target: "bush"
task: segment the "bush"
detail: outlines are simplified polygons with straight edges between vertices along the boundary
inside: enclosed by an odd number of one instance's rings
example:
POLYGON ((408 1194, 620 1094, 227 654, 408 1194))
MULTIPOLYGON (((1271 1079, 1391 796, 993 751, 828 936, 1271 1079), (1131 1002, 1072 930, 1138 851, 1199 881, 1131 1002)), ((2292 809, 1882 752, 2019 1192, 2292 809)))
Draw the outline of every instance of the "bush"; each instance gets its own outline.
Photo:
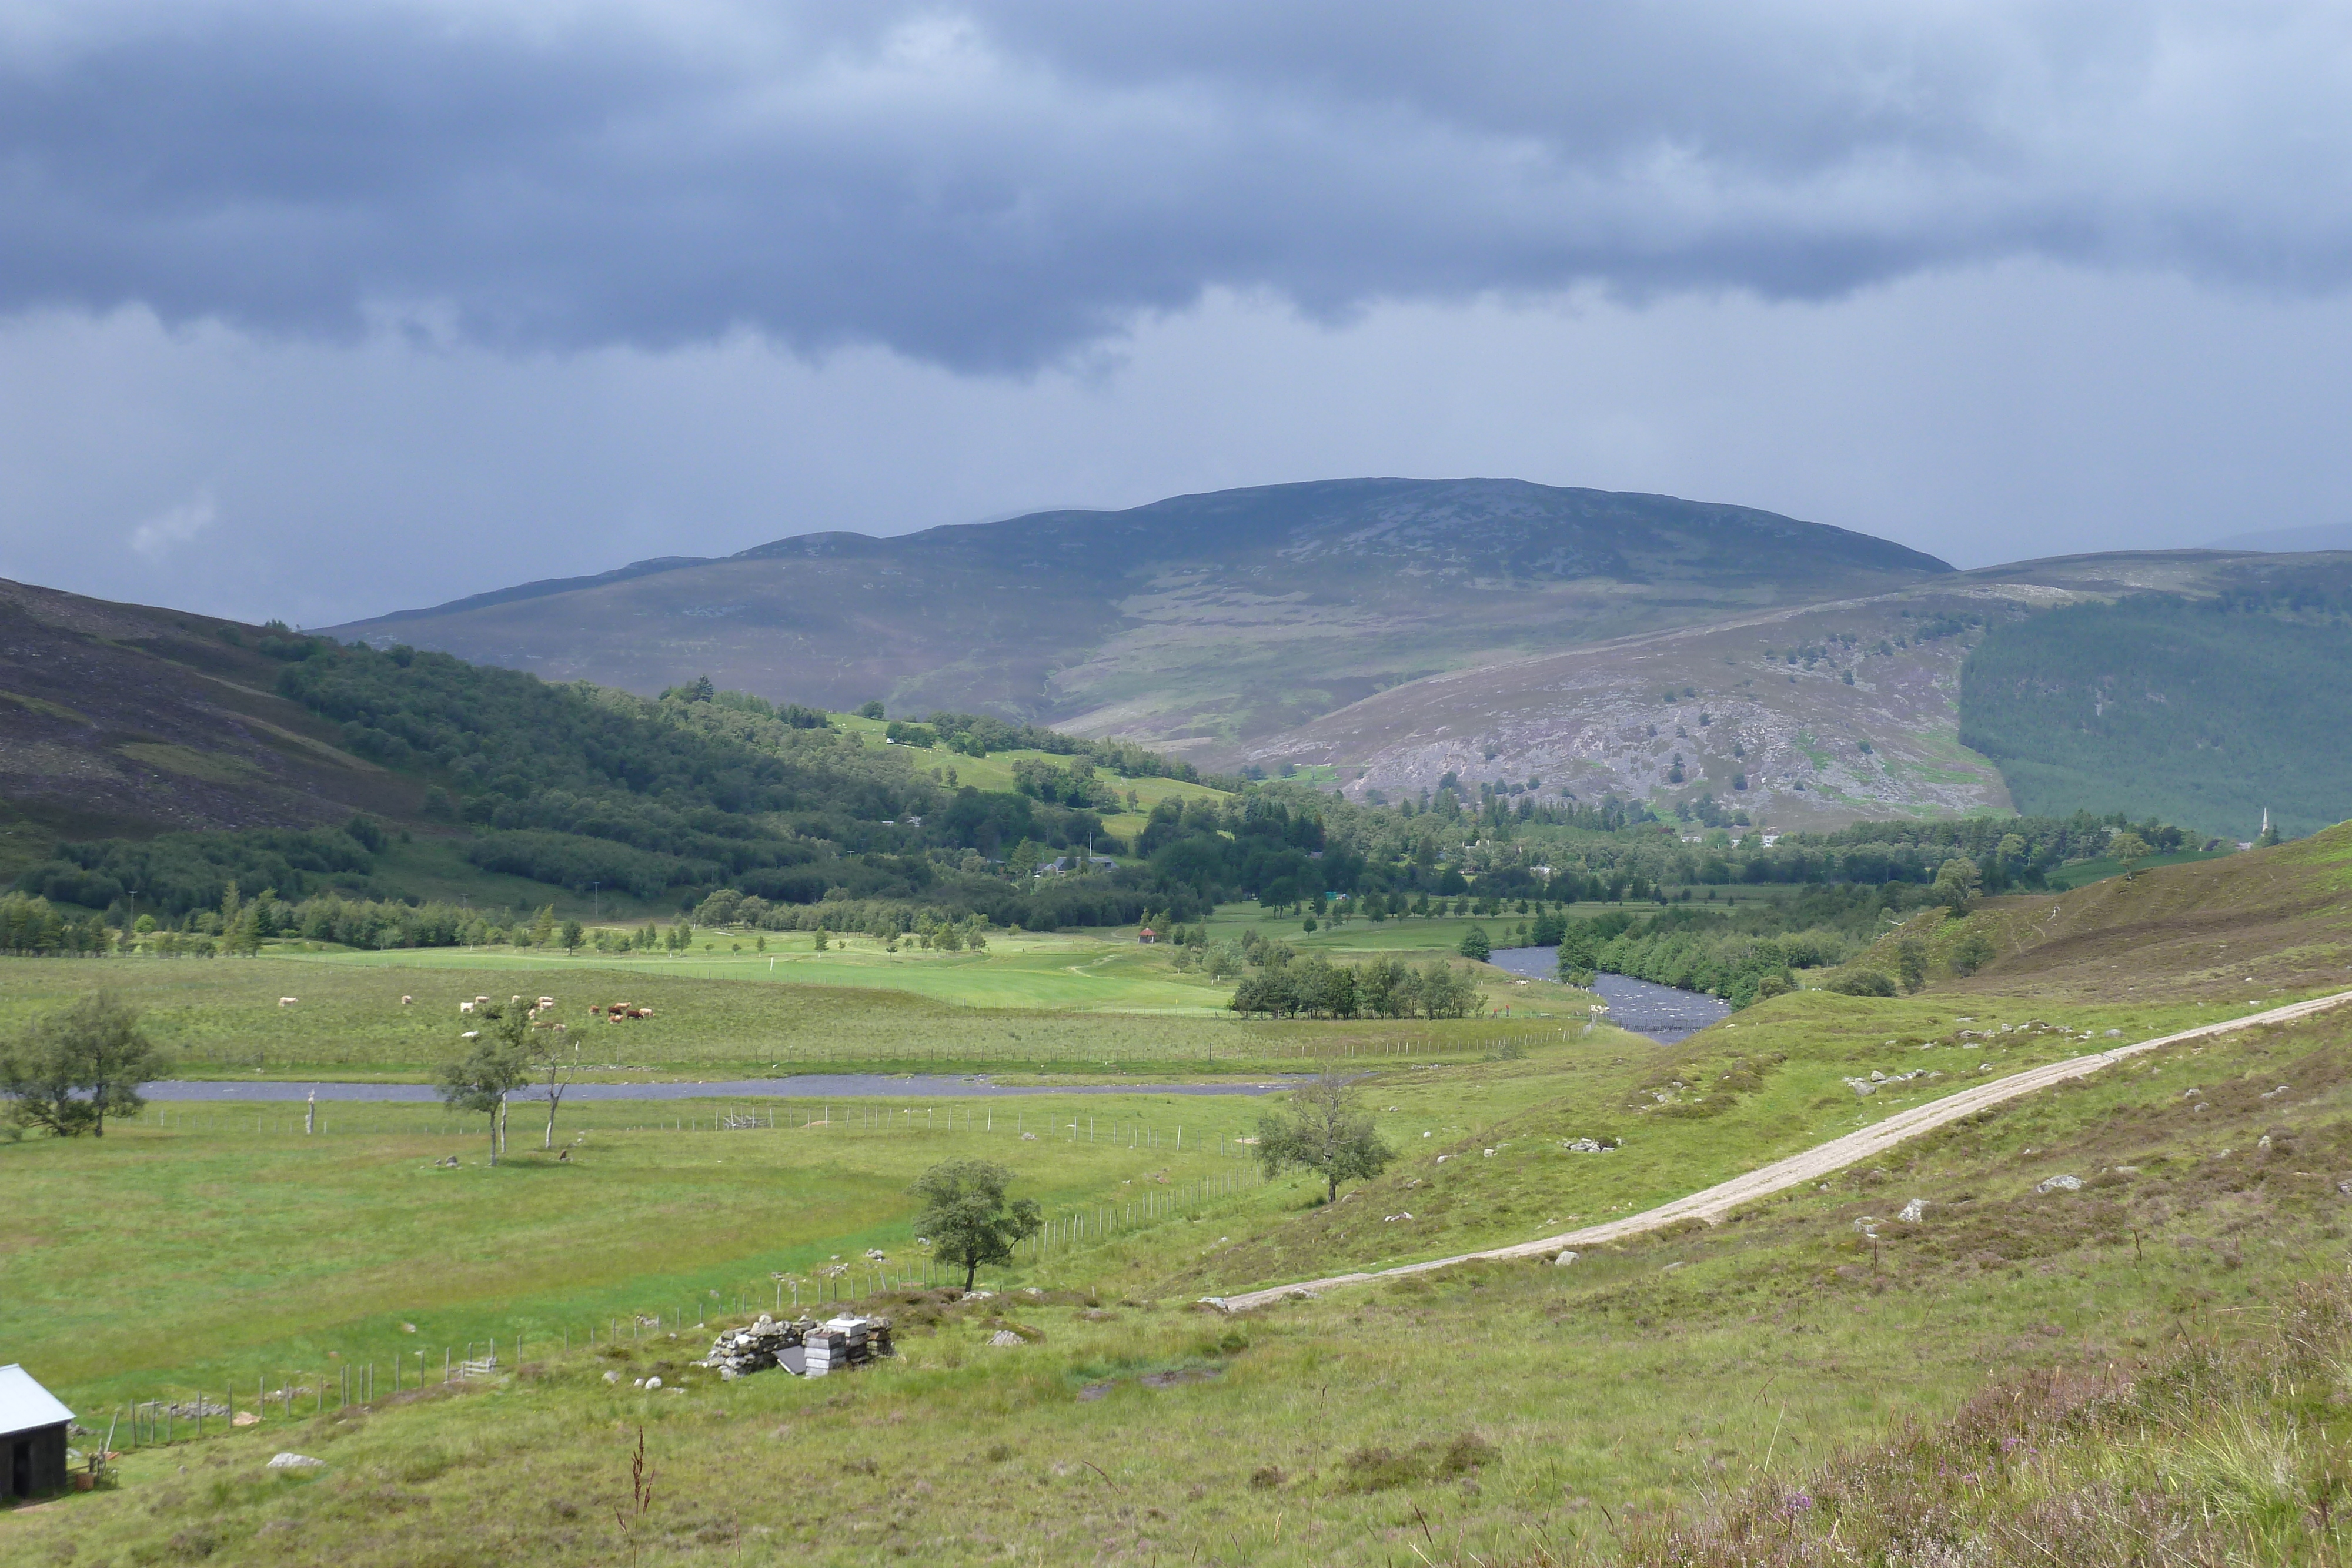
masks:
POLYGON ((1874 969, 1856 968, 1835 972, 1825 980, 1821 988, 1842 995, 1863 997, 1892 997, 1897 994, 1897 988, 1890 977, 1874 969))

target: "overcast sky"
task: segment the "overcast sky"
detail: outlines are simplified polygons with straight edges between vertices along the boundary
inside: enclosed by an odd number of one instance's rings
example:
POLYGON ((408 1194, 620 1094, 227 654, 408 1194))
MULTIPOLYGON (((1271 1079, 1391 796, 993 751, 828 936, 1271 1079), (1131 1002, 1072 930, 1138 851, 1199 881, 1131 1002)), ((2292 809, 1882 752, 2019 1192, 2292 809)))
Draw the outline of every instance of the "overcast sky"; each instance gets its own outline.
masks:
POLYGON ((2352 356, 2352 10, 2339 5, 1933 3, 1226 4, 557 4, 551 0, 0 0, 0 574, 114 597, 316 625, 658 554, 719 554, 808 529, 903 530, 1060 505, 1127 506, 1184 491, 1345 475, 1503 476, 1745 503, 1890 537, 1965 565, 2352 521, 2343 373, 2352 356))

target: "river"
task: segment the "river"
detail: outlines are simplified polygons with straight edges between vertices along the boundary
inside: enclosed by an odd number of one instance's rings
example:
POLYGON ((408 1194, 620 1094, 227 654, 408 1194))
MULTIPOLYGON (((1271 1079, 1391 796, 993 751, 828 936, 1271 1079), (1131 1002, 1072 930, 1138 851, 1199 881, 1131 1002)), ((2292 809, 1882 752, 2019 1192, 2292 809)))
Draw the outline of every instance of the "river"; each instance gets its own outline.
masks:
MULTIPOLYGON (((1210 1084, 1134 1082, 1045 1086, 1005 1086, 977 1077, 843 1073, 797 1075, 780 1078, 685 1082, 583 1082, 567 1087, 564 1097, 576 1102, 770 1097, 805 1099, 874 1097, 983 1097, 1085 1094, 1262 1095, 1295 1087, 1292 1078, 1210 1084)), ((151 1100, 190 1102, 303 1102, 314 1093, 320 1101, 407 1103, 438 1102, 442 1095, 431 1085, 413 1083, 225 1080, 221 1081, 160 1081, 142 1085, 141 1092, 151 1100)), ((526 1087, 510 1096, 517 1102, 546 1098, 542 1088, 526 1087)))
MULTIPOLYGON (((1729 1015, 1728 1004, 1710 995, 1679 989, 1606 972, 1597 975, 1594 988, 1609 1006, 1609 1019, 1620 1027, 1668 1044, 1678 1041, 1729 1015)), ((1488 962, 1509 972, 1532 978, 1556 978, 1558 949, 1555 946, 1494 949, 1488 962)))

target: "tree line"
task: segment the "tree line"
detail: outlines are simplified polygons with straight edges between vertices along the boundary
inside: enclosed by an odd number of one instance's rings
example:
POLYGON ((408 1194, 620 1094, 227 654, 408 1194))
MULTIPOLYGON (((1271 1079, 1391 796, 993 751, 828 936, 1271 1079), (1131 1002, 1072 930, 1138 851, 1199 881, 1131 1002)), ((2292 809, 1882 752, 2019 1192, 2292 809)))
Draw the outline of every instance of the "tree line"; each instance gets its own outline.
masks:
POLYGON ((1475 1016, 1486 1009, 1474 976, 1467 970, 1433 959, 1418 969, 1393 958, 1377 958, 1360 964, 1334 963, 1318 954, 1294 961, 1280 962, 1241 978, 1228 1007, 1246 1015, 1273 1017, 1420 1019, 1454 1019, 1475 1016))

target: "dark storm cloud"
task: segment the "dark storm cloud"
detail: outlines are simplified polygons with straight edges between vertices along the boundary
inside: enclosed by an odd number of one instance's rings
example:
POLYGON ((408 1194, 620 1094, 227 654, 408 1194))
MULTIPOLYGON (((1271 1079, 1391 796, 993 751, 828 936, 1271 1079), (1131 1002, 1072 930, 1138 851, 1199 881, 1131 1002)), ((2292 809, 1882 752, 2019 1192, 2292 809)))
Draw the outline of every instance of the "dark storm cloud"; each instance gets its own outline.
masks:
POLYGON ((171 322, 214 316, 258 331, 347 336, 381 324, 510 347, 676 346, 748 328, 806 350, 866 340, 961 368, 1024 368, 1220 288, 1269 292, 1328 318, 1372 301, 1605 285, 1635 298, 1696 287, 1818 298, 1913 271, 2028 255, 2287 291, 2334 290, 2352 267, 2344 94, 2352 17, 2336 6, 1661 4, 1480 5, 1020 4, 806 6, 85 4, 0 8, 0 310, 148 305, 171 322))

